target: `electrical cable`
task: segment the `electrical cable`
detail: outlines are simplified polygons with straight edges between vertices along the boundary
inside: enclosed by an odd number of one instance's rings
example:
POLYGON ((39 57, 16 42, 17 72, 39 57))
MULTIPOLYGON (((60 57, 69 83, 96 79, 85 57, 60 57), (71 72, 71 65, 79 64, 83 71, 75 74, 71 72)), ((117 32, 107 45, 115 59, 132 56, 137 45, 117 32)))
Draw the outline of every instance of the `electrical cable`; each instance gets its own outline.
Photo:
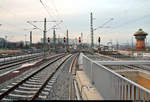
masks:
POLYGON ((58 19, 62 20, 61 19, 61 18, 57 8, 54 1, 52 0, 50 0, 54 8, 54 9, 56 12, 58 19))
POLYGON ((127 21, 127 22, 121 24, 114 27, 112 28, 118 28, 129 25, 129 24, 137 22, 146 18, 149 18, 150 16, 150 14, 146 15, 145 15, 141 17, 135 19, 135 18, 127 21))
MULTIPOLYGON (((52 5, 55 11, 54 13, 56 17, 57 18, 61 20, 62 20, 62 17, 60 15, 60 13, 59 13, 54 1, 49 0, 51 1, 51 7, 52 5)), ((62 24, 65 29, 67 28, 67 27, 63 21, 62 24)), ((47 8, 48 8, 48 7, 47 6, 47 8)), ((58 26, 59 26, 59 25, 58 24, 58 26)))
POLYGON ((41 1, 43 0, 40 0, 40 2, 50 17, 54 20, 54 18, 48 10, 46 5, 41 1))

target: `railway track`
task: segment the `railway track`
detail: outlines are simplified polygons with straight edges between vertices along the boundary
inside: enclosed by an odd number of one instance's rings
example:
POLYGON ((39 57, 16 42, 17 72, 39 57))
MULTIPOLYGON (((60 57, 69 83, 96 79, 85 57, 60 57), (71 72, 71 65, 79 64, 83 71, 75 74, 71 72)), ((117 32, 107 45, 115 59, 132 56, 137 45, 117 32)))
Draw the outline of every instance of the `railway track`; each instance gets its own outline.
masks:
POLYGON ((28 62, 32 61, 41 57, 43 56, 41 55, 37 55, 35 56, 31 56, 27 57, 17 60, 5 63, 1 64, 0 65, 0 70, 2 70, 8 68, 12 66, 14 66, 28 62))
POLYGON ((42 55, 42 53, 34 53, 36 54, 31 54, 27 55, 17 56, 5 58, 0 59, 0 64, 1 66, 7 64, 14 62, 18 60, 26 59, 34 56, 42 55))
POLYGON ((47 97, 44 95, 48 94, 49 89, 50 91, 51 86, 56 79, 57 78, 53 77, 54 75, 61 66, 71 55, 70 55, 63 57, 64 56, 60 56, 54 59, 53 59, 48 63, 41 67, 37 68, 38 69, 28 74, 19 80, 16 81, 12 83, 4 88, 0 90, 0 100, 28 100, 41 99, 47 97))
POLYGON ((77 66, 77 62, 78 60, 79 54, 76 54, 73 60, 72 61, 72 62, 69 69, 69 73, 71 74, 70 80, 69 83, 70 81, 69 94, 69 100, 74 100, 79 98, 79 92, 75 92, 79 90, 77 90, 77 85, 75 81, 75 77, 77 68, 76 64, 77 66))

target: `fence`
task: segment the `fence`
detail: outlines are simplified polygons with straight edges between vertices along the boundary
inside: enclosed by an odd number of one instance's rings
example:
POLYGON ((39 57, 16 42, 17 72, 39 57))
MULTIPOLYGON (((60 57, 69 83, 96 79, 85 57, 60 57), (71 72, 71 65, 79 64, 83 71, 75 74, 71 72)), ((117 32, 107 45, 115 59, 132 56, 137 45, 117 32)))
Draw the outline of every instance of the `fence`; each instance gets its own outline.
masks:
POLYGON ((111 70, 97 62, 90 59, 86 56, 82 54, 81 55, 83 66, 83 70, 86 74, 88 78, 89 78, 91 82, 96 88, 100 94, 103 98, 103 99, 108 100, 150 100, 150 90, 147 89, 126 78, 111 70))

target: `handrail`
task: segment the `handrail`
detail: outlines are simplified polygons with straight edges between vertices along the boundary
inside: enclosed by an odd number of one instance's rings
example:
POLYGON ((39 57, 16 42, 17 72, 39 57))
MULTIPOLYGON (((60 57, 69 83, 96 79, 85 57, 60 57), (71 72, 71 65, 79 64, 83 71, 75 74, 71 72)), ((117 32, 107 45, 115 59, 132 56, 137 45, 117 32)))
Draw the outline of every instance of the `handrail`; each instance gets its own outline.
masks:
POLYGON ((106 67, 95 61, 94 61, 83 54, 81 55, 90 61, 98 65, 104 69, 110 72, 114 75, 124 80, 125 81, 126 81, 131 84, 143 90, 144 91, 145 91, 150 94, 150 90, 149 90, 146 88, 145 88, 142 86, 128 79, 113 71, 106 67))

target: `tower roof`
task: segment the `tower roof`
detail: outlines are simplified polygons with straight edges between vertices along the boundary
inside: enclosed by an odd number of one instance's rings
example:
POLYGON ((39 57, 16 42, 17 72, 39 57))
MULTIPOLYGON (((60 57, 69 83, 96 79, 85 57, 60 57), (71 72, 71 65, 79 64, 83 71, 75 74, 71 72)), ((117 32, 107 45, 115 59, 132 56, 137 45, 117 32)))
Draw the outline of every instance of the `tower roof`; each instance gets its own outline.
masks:
POLYGON ((139 29, 134 35, 134 36, 139 35, 149 35, 141 29, 139 29))

